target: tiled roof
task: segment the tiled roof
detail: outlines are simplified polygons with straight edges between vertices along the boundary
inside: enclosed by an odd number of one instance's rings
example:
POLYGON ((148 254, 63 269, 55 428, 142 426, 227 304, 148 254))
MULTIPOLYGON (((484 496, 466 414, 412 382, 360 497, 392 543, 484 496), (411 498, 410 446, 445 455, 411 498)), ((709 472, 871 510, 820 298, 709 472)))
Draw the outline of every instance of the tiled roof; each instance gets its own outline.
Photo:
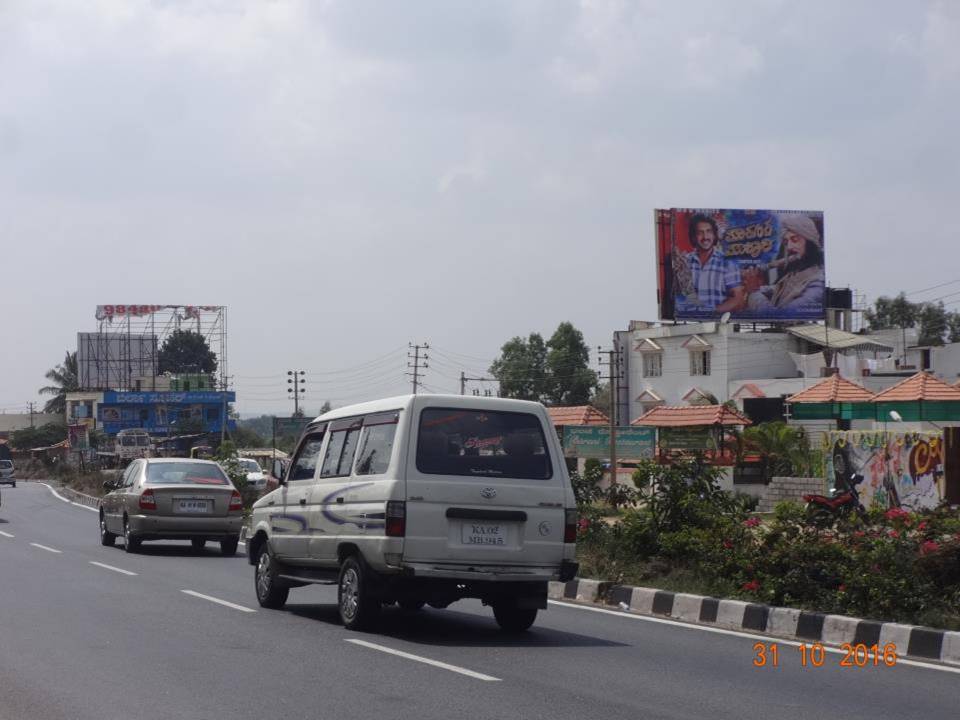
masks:
POLYGON ((766 397, 763 391, 754 383, 744 383, 732 396, 732 398, 748 397, 759 398, 764 398, 766 397))
POLYGON ((750 425, 751 421, 745 416, 725 405, 698 405, 694 406, 662 406, 654 408, 632 422, 633 425, 664 427, 682 427, 722 425, 726 426, 743 425, 750 425))
POLYGON ((546 408, 554 426, 605 425, 609 425, 610 421, 606 415, 589 405, 579 406, 551 407, 546 408))
POLYGON ((877 394, 872 398, 872 402, 906 402, 922 400, 931 401, 960 401, 960 387, 952 386, 929 373, 922 371, 877 394))
POLYGON ((834 375, 786 399, 788 403, 817 403, 840 402, 867 402, 874 398, 874 393, 859 385, 838 375, 834 375))

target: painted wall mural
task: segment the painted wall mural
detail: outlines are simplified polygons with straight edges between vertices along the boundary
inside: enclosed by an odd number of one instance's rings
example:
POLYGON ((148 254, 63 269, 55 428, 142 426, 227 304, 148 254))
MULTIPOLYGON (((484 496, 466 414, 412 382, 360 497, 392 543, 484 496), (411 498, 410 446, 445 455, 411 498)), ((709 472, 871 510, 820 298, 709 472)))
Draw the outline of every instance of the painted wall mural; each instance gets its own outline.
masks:
POLYGON ((933 508, 942 501, 943 455, 943 440, 940 434, 911 432, 903 433, 864 431, 836 431, 824 434, 825 465, 828 483, 838 488, 846 487, 852 478, 864 507, 879 506, 885 508, 901 507, 912 510, 933 508))

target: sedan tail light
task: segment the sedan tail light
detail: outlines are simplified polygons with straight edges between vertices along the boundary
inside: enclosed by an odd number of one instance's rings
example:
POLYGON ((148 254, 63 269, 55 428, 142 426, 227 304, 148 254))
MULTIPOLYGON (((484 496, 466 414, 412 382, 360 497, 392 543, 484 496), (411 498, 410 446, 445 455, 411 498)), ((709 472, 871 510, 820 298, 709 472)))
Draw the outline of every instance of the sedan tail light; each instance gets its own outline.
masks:
POLYGON ((242 498, 240 494, 237 490, 233 490, 230 500, 229 511, 239 511, 243 509, 242 498))
POLYGON ((388 501, 386 505, 385 522, 385 535, 388 537, 405 537, 405 501, 388 501))
POLYGON ((140 494, 139 501, 139 508, 145 510, 157 510, 156 501, 153 489, 147 489, 140 494))
POLYGON ((573 508, 567 508, 565 511, 564 538, 564 543, 576 543, 578 514, 577 509, 573 508))

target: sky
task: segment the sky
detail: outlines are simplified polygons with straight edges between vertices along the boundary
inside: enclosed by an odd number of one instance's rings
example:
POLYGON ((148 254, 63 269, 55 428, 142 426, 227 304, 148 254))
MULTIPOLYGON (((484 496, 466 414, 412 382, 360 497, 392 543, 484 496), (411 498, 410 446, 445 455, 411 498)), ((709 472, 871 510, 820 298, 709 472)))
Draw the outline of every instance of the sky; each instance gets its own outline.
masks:
POLYGON ((45 383, 44 372, 76 347, 76 333, 95 331, 99 303, 226 305, 229 369, 241 414, 287 413, 286 370, 304 369, 308 413, 329 399, 335 406, 409 391, 408 343, 430 343, 424 389, 459 393, 459 372, 481 378, 509 338, 538 331, 548 338, 562 321, 573 322, 593 349, 634 320, 657 318, 653 208, 714 207, 824 210, 828 284, 851 287, 865 299, 946 284, 911 299, 960 300, 955 225, 944 212, 960 198, 960 146, 955 129, 960 103, 960 1, 598 0, 413 1, 187 0, 0 0, 0 300, 4 325, 0 370, 0 410, 22 412, 45 383))

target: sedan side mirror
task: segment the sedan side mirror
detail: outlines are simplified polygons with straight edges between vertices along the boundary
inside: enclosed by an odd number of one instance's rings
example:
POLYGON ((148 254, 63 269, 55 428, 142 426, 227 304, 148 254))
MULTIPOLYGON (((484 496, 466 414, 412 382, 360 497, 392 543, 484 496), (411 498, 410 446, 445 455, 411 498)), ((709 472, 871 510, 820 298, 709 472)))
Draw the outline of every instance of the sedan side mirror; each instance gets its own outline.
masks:
POLYGON ((116 481, 112 480, 107 480, 102 483, 105 490, 114 490, 117 486, 116 481))

